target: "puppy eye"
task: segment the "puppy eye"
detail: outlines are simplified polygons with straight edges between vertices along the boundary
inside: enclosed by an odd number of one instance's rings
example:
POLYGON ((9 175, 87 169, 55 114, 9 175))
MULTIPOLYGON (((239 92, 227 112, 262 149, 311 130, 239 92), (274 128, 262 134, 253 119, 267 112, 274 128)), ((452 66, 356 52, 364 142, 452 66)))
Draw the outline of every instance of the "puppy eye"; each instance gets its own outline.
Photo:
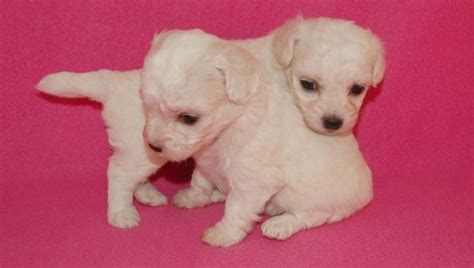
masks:
POLYGON ((305 91, 311 92, 318 91, 319 89, 319 84, 315 81, 306 80, 302 79, 301 81, 300 79, 300 83, 302 87, 305 91))
POLYGON ((182 113, 178 115, 177 120, 182 123, 188 125, 194 125, 199 119, 199 117, 184 113, 182 113))
POLYGON ((357 84, 354 84, 350 89, 350 90, 349 94, 355 96, 357 96, 361 94, 365 89, 365 87, 357 84))

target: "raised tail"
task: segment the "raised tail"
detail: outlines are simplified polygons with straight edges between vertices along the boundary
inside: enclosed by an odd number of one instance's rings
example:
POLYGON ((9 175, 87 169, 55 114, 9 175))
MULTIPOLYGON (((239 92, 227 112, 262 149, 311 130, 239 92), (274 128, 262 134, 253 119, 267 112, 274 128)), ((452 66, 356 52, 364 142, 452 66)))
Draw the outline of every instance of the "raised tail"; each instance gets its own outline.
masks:
POLYGON ((140 78, 139 70, 127 71, 126 72, 106 70, 95 71, 82 73, 64 72, 60 72, 48 75, 45 77, 38 83, 37 88, 41 91, 48 94, 68 98, 75 98, 86 97, 99 102, 103 102, 106 101, 110 92, 115 90, 135 88, 139 88, 140 78))

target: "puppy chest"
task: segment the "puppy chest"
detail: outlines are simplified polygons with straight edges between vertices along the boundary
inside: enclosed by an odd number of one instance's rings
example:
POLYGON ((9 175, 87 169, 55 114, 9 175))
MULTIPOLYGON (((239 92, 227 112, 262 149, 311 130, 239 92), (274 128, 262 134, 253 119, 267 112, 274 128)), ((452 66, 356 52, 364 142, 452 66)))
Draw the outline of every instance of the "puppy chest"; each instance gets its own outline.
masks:
POLYGON ((217 157, 203 157, 205 158, 196 159, 196 167, 199 168, 200 172, 205 176, 207 180, 211 181, 220 191, 224 193, 228 193, 230 188, 226 173, 226 167, 228 167, 228 163, 217 157))

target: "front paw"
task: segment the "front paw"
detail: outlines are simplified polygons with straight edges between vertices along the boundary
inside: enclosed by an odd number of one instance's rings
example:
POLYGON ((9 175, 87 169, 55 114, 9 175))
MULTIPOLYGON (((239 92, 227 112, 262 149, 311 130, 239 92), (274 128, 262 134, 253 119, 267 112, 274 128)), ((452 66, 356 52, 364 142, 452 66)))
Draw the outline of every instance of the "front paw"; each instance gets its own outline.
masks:
POLYGON ((140 219, 140 217, 138 211, 132 206, 130 207, 121 209, 116 211, 110 212, 108 214, 108 222, 112 225, 119 228, 131 228, 139 225, 140 219))
POLYGON ((241 241, 246 237, 247 233, 238 227, 226 226, 223 224, 219 223, 214 226, 205 230, 202 239, 206 243, 215 247, 229 247, 236 244, 241 241))
POLYGON ((191 188, 190 188, 179 191, 173 198, 173 201, 172 201, 175 206, 181 208, 195 208, 204 206, 210 203, 210 197, 202 191, 191 188))
POLYGON ((149 183, 145 183, 145 184, 140 185, 136 190, 134 194, 135 197, 140 203, 152 206, 157 206, 167 204, 167 198, 150 184, 149 183))

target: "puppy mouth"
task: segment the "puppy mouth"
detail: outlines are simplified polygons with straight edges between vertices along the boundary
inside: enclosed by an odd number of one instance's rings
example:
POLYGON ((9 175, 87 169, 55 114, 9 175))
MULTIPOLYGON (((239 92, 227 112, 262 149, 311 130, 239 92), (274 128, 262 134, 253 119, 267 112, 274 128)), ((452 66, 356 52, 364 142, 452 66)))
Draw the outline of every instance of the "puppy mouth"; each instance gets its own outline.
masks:
POLYGON ((193 148, 181 148, 178 150, 174 150, 171 148, 166 146, 162 149, 164 150, 159 155, 164 158, 170 161, 175 162, 181 162, 185 160, 194 155, 194 151, 193 148))
POLYGON ((323 135, 330 136, 335 136, 339 135, 340 130, 330 130, 326 129, 323 127, 321 128, 313 128, 311 129, 318 133, 323 135))
POLYGON ((325 128, 322 128, 322 131, 317 131, 317 132, 327 136, 343 136, 348 135, 352 132, 352 128, 353 127, 349 128, 344 127, 336 130, 329 130, 325 128))
POLYGON ((325 135, 330 136, 340 136, 344 135, 349 131, 333 130, 326 130, 325 135))
POLYGON ((160 156, 168 160, 168 161, 175 162, 181 162, 189 158, 191 156, 184 155, 180 155, 167 152, 164 152, 159 154, 160 156))
POLYGON ((351 133, 351 128, 347 129, 343 127, 340 127, 342 128, 331 130, 333 129, 327 129, 323 126, 322 122, 318 121, 317 122, 313 122, 313 124, 307 124, 311 130, 321 135, 330 136, 344 136, 351 133))

